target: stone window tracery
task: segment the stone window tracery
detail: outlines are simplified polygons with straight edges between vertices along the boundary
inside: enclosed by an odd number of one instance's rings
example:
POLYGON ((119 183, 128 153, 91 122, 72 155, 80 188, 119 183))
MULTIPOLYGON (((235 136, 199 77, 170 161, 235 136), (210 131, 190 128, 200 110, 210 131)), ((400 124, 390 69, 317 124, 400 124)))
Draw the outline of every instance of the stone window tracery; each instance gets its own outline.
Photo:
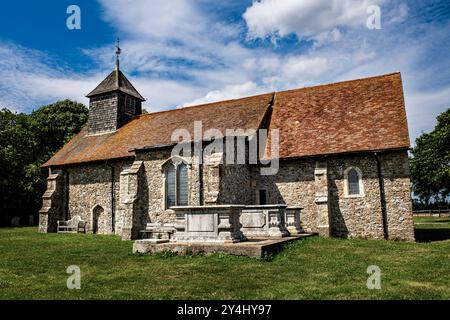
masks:
POLYGON ((344 193, 345 197, 363 197, 364 195, 362 175, 362 173, 360 169, 355 167, 350 167, 345 170, 344 177, 344 193))
POLYGON ((187 164, 181 161, 179 162, 172 162, 172 161, 166 165, 164 169, 165 187, 165 208, 168 209, 172 206, 183 206, 188 205, 189 191, 188 172, 188 168, 187 164))

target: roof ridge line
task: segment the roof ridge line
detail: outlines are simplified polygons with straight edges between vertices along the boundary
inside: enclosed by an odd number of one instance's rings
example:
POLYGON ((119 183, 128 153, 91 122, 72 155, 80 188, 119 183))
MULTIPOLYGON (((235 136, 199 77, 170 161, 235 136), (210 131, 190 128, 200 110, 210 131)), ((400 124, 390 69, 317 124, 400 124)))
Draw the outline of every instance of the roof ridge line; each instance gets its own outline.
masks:
POLYGON ((303 87, 291 89, 264 93, 251 96, 243 96, 245 97, 217 101, 195 105, 172 109, 156 111, 141 115, 144 116, 148 116, 153 114, 157 114, 167 112, 172 112, 189 108, 193 108, 200 107, 222 103, 240 100, 252 98, 272 94, 282 93, 286 92, 290 92, 300 90, 305 90, 310 89, 330 86, 331 87, 337 85, 354 82, 367 80, 379 78, 387 77, 398 74, 402 74, 398 71, 385 74, 366 77, 348 80, 333 82, 329 83, 303 87))
POLYGON ((270 93, 265 93, 252 96, 248 96, 240 98, 224 100, 216 101, 197 105, 189 106, 178 108, 173 109, 163 110, 152 112, 150 112, 146 114, 142 114, 139 116, 150 116, 150 115, 162 113, 169 112, 181 111, 187 109, 191 109, 200 107, 211 106, 222 103, 235 101, 247 99, 254 98, 266 95, 273 95, 273 92, 268 92, 270 93))
POLYGON ((334 82, 303 87, 299 88, 289 89, 288 90, 278 91, 278 93, 290 92, 293 91, 311 89, 326 87, 335 87, 333 86, 349 83, 363 81, 375 79, 389 77, 397 74, 401 75, 401 71, 397 71, 395 72, 388 73, 386 74, 378 75, 359 78, 355 79, 345 80, 334 82))

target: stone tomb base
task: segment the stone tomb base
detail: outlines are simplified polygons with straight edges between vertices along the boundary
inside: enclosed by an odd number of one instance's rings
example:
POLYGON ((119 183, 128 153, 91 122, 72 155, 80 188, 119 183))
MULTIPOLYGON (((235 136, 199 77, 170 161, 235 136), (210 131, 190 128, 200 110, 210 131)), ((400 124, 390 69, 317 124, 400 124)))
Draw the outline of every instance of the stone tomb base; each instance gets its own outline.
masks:
POLYGON ((284 245, 299 239, 316 235, 306 233, 298 235, 274 239, 252 239, 244 242, 230 243, 189 243, 164 240, 167 242, 157 243, 151 239, 144 239, 135 241, 133 245, 133 253, 155 253, 167 251, 171 251, 180 254, 191 254, 204 253, 208 254, 213 253, 224 253, 242 256, 261 257, 266 254, 273 254, 282 250, 284 245))

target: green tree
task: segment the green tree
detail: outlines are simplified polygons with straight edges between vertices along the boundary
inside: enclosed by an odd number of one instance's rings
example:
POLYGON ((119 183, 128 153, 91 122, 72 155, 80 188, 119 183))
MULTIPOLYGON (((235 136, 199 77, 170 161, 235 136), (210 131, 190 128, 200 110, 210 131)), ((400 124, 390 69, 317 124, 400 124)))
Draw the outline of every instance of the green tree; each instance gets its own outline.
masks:
POLYGON ((79 132, 87 121, 88 113, 88 109, 83 104, 74 102, 70 100, 63 100, 40 108, 32 112, 30 116, 39 146, 39 159, 45 162, 58 150, 76 134, 79 132))
POLYGON ((28 183, 25 178, 25 169, 27 165, 35 161, 33 154, 37 147, 29 117, 24 114, 16 114, 6 109, 0 110, 0 170, 1 174, 0 183, 0 203, 2 215, 2 224, 6 224, 11 216, 18 215, 17 209, 30 200, 26 191, 28 183))
POLYGON ((88 110, 84 105, 68 100, 64 100, 39 108, 28 115, 23 113, 14 113, 7 109, 1 109, 0 114, 0 169, 2 173, 0 180, 0 210, 1 225, 9 224, 12 216, 20 216, 23 223, 30 214, 35 216, 41 204, 41 196, 45 190, 46 178, 46 172, 40 167, 46 161, 81 129, 87 120, 88 110))
POLYGON ((419 196, 422 202, 429 204, 431 200, 440 201, 444 202, 450 194, 450 109, 448 109, 437 117, 437 123, 433 131, 429 133, 425 133, 416 139, 416 146, 412 151, 412 158, 410 159, 412 180, 414 193, 419 196))

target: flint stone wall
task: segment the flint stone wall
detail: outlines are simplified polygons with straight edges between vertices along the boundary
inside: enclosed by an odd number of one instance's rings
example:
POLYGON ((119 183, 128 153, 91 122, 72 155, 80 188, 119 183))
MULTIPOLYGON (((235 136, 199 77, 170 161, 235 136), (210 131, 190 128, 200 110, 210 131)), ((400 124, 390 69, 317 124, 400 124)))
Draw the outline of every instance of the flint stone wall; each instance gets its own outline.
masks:
POLYGON ((220 188, 218 202, 220 204, 226 204, 247 205, 254 204, 255 196, 255 192, 251 186, 252 180, 252 176, 249 167, 243 164, 237 165, 221 165, 220 170, 220 188))
POLYGON ((131 166, 132 160, 115 162, 94 164, 89 164, 77 167, 72 167, 65 169, 69 177, 68 195, 69 193, 68 217, 69 219, 78 214, 83 220, 88 221, 87 230, 92 233, 93 209, 97 206, 102 207, 103 211, 98 219, 98 234, 109 234, 113 233, 112 220, 112 188, 114 192, 115 222, 115 234, 121 232, 123 206, 120 200, 120 187, 121 171, 131 166), (112 182, 112 171, 114 171, 114 185, 112 182))
MULTIPOLYGON (((196 162, 188 159, 189 198, 188 205, 195 206, 199 204, 202 196, 205 204, 232 204, 247 205, 256 204, 256 194, 261 187, 267 189, 268 204, 285 204, 289 206, 299 206, 303 208, 301 216, 302 226, 307 232, 326 232, 331 236, 372 238, 379 239, 384 238, 382 209, 377 164, 374 155, 361 155, 321 158, 319 167, 316 159, 289 160, 281 161, 278 174, 270 176, 261 176, 258 167, 243 165, 227 166, 219 163, 205 164, 200 168, 196 162), (344 187, 344 172, 349 166, 361 169, 364 193, 363 197, 346 197, 344 187), (203 194, 200 196, 200 182, 203 186, 203 194), (198 178, 201 170, 203 179, 198 178)), ((126 199, 130 198, 130 177, 126 173, 133 163, 133 159, 120 161, 83 165, 66 168, 62 171, 68 175, 68 196, 67 213, 61 212, 65 206, 64 193, 60 187, 51 200, 60 216, 69 219, 77 215, 88 222, 88 230, 92 231, 92 211, 97 206, 102 206, 103 212, 98 219, 98 233, 108 234, 113 232, 112 201, 112 189, 114 194, 115 220, 114 233, 122 234, 126 199), (114 184, 112 185, 112 165, 114 169, 114 184)), ((165 196, 164 165, 170 157, 170 150, 138 152, 134 161, 142 161, 142 167, 139 171, 137 180, 139 185, 134 196, 137 200, 133 205, 133 217, 138 217, 138 221, 133 223, 134 235, 139 228, 143 229, 148 222, 157 223, 173 223, 177 220, 174 211, 165 207, 165 196)), ((379 155, 385 193, 389 238, 393 239, 414 240, 411 205, 409 171, 406 152, 393 152, 379 155)), ((45 229, 42 222, 41 230, 45 229)))
POLYGON ((388 224, 389 239, 414 241, 414 227, 412 217, 411 184, 410 179, 410 172, 408 158, 406 151, 402 153, 397 153, 387 154, 380 156, 381 166, 383 174, 383 180, 385 193, 388 224))
POLYGON ((328 172, 329 192, 330 224, 330 231, 332 236, 345 237, 354 237, 384 239, 380 189, 376 162, 374 156, 369 156, 350 157, 331 159, 328 161, 329 173, 328 172), (360 197, 346 197, 344 193, 344 171, 350 167, 355 167, 360 169, 362 173, 364 196, 360 197))
POLYGON ((267 202, 270 204, 285 204, 289 206, 299 206, 303 207, 301 219, 303 228, 309 232, 317 232, 316 224, 317 211, 317 207, 314 201, 316 190, 314 181, 315 179, 314 174, 315 160, 309 160, 287 161, 280 161, 279 171, 276 175, 260 176, 259 170, 254 173, 254 180, 256 185, 256 189, 267 189, 267 202))
MULTIPOLYGON (((329 157, 326 162, 327 168, 328 195, 323 200, 328 204, 329 234, 333 236, 346 237, 356 237, 380 239, 384 238, 383 223, 381 204, 380 186, 378 176, 377 165, 374 155, 356 155, 353 156, 329 157), (358 167, 362 173, 364 197, 346 197, 344 193, 344 170, 350 167, 358 167)), ((316 159, 304 159, 302 160, 281 161, 278 173, 272 176, 255 176, 258 188, 265 188, 268 192, 268 202, 274 204, 286 204, 290 206, 299 205, 303 207, 301 218, 303 228, 308 232, 322 232, 320 228, 319 209, 323 202, 317 197, 319 189, 315 175, 316 159)), ((414 240, 414 233, 412 219, 412 210, 408 161, 406 150, 379 155, 385 193, 389 239, 414 240)))
MULTIPOLYGON (((141 196, 145 198, 143 210, 146 212, 147 220, 143 225, 148 222, 161 223, 174 223, 176 218, 173 210, 166 208, 165 199, 165 176, 164 171, 165 165, 170 165, 171 150, 161 150, 157 151, 137 153, 136 160, 143 161, 144 165, 144 176, 141 196)), ((194 163, 192 158, 189 157, 187 166, 188 170, 188 205, 199 205, 199 182, 198 165, 194 163)))

